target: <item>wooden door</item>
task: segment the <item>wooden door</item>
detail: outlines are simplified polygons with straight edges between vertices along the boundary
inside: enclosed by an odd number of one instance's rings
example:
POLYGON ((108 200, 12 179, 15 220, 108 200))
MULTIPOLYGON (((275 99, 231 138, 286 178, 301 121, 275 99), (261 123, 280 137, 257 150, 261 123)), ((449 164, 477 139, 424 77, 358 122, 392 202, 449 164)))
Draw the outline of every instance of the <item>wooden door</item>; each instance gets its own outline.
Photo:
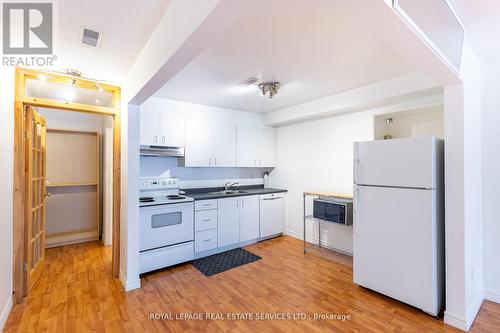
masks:
POLYGON ((46 126, 45 119, 31 107, 27 106, 25 110, 25 142, 26 162, 25 166, 26 192, 26 201, 25 228, 26 232, 25 271, 27 284, 26 293, 28 293, 41 275, 45 257, 45 221, 46 207, 45 203, 46 191, 46 126))

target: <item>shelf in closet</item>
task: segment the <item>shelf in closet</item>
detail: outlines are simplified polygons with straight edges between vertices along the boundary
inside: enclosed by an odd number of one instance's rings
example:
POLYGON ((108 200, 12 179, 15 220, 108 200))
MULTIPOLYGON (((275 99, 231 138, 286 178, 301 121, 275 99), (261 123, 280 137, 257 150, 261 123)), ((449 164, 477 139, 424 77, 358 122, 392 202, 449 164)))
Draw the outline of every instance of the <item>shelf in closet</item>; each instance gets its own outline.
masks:
POLYGON ((52 187, 71 187, 90 186, 98 186, 99 184, 95 182, 92 182, 88 183, 67 183, 51 184, 47 184, 46 186, 47 188, 52 187))

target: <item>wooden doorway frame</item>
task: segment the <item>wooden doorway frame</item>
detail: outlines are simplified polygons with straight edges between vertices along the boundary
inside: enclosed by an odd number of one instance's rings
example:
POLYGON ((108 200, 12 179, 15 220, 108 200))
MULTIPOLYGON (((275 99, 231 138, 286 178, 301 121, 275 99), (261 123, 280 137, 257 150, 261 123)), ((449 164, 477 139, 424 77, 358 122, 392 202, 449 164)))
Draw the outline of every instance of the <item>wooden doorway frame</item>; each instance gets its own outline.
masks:
POLYGON ((112 250, 112 274, 114 278, 119 278, 120 246, 121 174, 121 121, 120 117, 121 93, 120 87, 102 83, 97 86, 95 81, 87 80, 75 77, 16 67, 15 84, 14 111, 14 164, 13 195, 13 301, 19 303, 27 293, 25 274, 26 251, 25 246, 25 201, 26 195, 24 137, 24 106, 30 106, 56 109, 71 112, 81 112, 99 115, 111 116, 113 120, 113 223, 112 250), (96 90, 100 89, 113 94, 113 107, 105 107, 68 102, 40 97, 26 96, 26 83, 27 79, 42 80, 62 84, 71 84, 76 87, 96 90))

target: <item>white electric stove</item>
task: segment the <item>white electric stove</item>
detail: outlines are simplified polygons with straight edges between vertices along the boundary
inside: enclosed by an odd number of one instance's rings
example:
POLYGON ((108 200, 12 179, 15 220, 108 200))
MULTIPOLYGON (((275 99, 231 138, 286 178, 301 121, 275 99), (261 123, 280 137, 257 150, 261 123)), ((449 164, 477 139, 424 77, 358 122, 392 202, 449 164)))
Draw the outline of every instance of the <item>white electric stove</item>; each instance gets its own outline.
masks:
POLYGON ((142 177, 140 181, 140 241, 139 245, 140 255, 140 274, 194 259, 194 199, 179 194, 179 179, 156 177, 142 177))
POLYGON ((179 194, 179 180, 175 178, 149 177, 140 177, 140 207, 178 203, 194 201, 195 199, 179 194))

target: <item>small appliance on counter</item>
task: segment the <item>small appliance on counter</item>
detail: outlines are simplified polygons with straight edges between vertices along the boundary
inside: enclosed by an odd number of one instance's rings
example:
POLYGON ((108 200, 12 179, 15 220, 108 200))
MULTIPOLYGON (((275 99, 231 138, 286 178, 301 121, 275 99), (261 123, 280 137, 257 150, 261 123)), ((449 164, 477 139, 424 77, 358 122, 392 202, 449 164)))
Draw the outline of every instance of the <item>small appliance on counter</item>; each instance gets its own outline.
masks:
POLYGON ((140 226, 139 230, 140 248, 140 274, 194 259, 194 199, 180 194, 178 179, 158 177, 140 177, 140 197, 139 201, 140 211, 140 226))

